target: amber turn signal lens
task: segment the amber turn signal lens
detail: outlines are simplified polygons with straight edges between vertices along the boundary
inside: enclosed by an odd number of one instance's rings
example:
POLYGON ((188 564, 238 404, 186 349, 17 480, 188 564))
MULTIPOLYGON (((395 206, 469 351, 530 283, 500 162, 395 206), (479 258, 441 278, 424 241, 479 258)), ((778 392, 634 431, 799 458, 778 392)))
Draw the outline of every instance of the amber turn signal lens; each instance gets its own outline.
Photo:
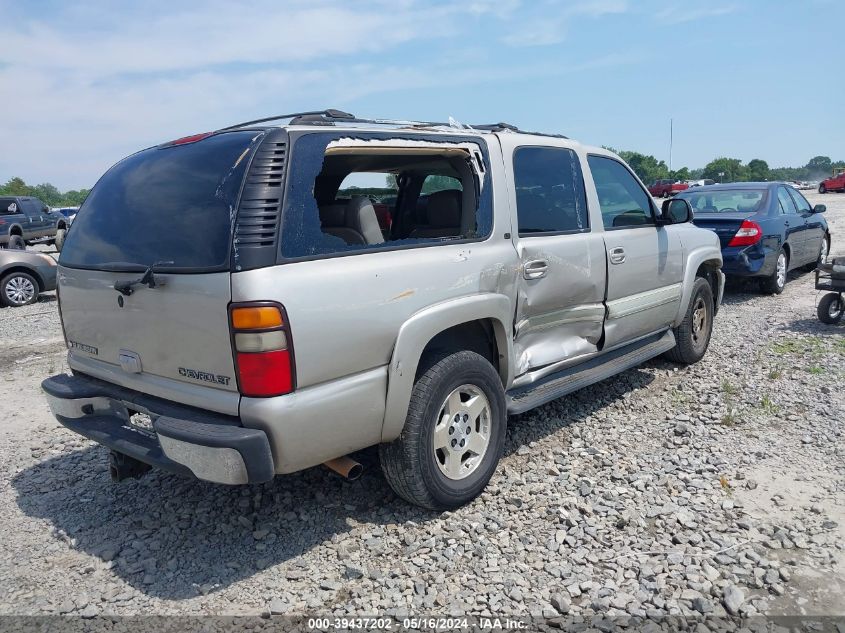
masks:
POLYGON ((258 307, 241 307, 232 309, 231 315, 232 321, 232 325, 235 330, 241 330, 262 329, 282 326, 283 322, 281 312, 277 307, 269 306, 262 306, 258 307))

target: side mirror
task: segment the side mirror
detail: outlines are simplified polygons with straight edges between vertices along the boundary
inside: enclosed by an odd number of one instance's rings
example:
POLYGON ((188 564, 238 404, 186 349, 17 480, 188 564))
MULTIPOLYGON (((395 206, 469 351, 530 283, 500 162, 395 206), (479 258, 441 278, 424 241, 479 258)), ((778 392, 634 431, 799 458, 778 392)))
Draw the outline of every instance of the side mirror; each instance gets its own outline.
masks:
POLYGON ((661 212, 662 218, 664 224, 679 224, 689 222, 693 219, 693 210, 688 200, 681 198, 672 198, 665 200, 662 204, 662 208, 661 212))
POLYGON ((15 214, 17 211, 17 205, 14 201, 8 205, 7 212, 10 214, 15 214))
POLYGON ((813 207, 812 213, 813 211, 814 215, 816 213, 824 213, 826 210, 826 205, 822 204, 818 204, 813 207))

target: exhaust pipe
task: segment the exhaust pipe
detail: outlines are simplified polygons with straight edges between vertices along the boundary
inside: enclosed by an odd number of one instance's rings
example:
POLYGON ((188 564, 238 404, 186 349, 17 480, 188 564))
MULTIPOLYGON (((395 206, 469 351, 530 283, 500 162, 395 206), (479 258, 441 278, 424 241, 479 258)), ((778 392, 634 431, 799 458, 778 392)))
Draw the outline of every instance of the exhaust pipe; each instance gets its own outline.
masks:
POLYGON ((363 467, 361 464, 347 456, 344 456, 324 462, 325 466, 339 475, 347 481, 355 481, 363 474, 363 467))

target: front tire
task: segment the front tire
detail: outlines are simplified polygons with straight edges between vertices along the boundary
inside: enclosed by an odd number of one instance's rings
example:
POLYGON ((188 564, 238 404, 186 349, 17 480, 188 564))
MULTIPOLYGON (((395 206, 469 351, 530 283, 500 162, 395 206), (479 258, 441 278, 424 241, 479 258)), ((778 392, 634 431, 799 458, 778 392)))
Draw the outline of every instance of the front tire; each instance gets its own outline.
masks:
POLYGON ((705 278, 697 277, 693 286, 690 302, 683 320, 679 326, 673 330, 676 338, 676 346, 665 354, 667 358, 675 362, 687 365, 698 362, 705 354, 711 338, 715 308, 712 288, 705 278))
POLYGON ((845 310, 845 303, 840 293, 827 293, 820 301, 817 308, 817 315, 820 321, 826 324, 835 325, 842 321, 845 310))
POLYGON ((427 369, 415 382, 404 427, 399 437, 391 443, 380 445, 380 459, 385 478, 396 493, 410 503, 434 510, 453 509, 468 503, 480 494, 493 474, 503 451, 507 419, 504 389, 497 371, 487 359, 473 352, 461 351, 442 358, 427 369))
POLYGON ((788 257, 785 251, 781 247, 776 262, 775 271, 768 277, 764 278, 761 282, 761 288, 764 293, 778 295, 782 293, 785 287, 788 268, 788 257))
POLYGON ((39 292, 39 284, 33 276, 23 272, 13 272, 3 278, 0 282, 0 303, 6 306, 13 307, 19 307, 36 302, 39 292))
POLYGON ((53 241, 56 249, 59 252, 61 252, 66 237, 67 229, 61 228, 57 230, 55 238, 53 241))
POLYGON ((25 250, 26 244, 21 235, 12 235, 9 239, 7 246, 8 249, 15 250, 25 250))
POLYGON ((827 190, 824 184, 820 184, 818 190, 819 193, 822 194, 826 194, 827 192, 827 190))

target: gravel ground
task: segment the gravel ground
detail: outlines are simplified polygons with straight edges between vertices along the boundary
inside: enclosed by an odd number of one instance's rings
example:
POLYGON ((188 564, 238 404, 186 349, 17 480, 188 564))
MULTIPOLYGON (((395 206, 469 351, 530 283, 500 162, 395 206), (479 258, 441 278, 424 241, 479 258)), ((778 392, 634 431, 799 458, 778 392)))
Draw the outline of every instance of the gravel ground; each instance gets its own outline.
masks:
MULTIPOLYGON (((368 468, 363 479, 348 485, 321 467, 251 487, 227 488, 154 472, 139 480, 113 485, 108 478, 105 450, 62 429, 52 418, 38 388, 40 379, 65 367, 61 331, 52 294, 24 309, 0 311, 0 396, 4 405, 0 473, 0 614, 259 614, 263 613, 380 614, 631 614, 650 617, 668 614, 845 614, 845 465, 843 461, 845 340, 842 329, 817 322, 812 276, 794 274, 781 297, 761 296, 749 285, 730 285, 717 320, 710 350, 702 363, 681 369, 660 359, 509 421, 506 455, 486 492, 477 501, 453 513, 434 514, 398 501, 384 482, 372 451, 361 456, 368 468)), ((845 195, 809 195, 811 202, 828 204, 834 254, 845 254, 845 195)))

